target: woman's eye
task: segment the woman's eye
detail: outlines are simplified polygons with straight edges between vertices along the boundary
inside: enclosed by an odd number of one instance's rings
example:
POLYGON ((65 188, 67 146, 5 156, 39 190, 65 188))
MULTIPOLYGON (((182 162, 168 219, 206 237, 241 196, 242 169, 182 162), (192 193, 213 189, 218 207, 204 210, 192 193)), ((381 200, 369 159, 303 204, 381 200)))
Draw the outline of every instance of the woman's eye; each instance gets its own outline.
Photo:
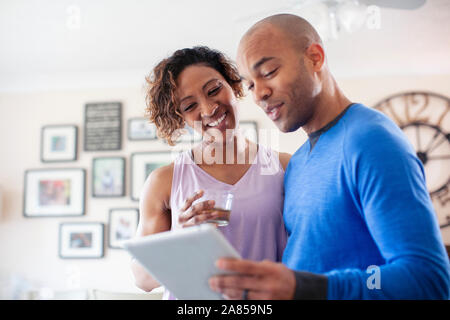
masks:
POLYGON ((218 86, 214 88, 208 92, 208 95, 211 96, 216 94, 220 91, 221 87, 222 86, 218 86))
POLYGON ((252 84, 248 86, 247 89, 247 90, 251 91, 253 89, 254 85, 255 84, 252 84))
POLYGON ((194 103, 193 103, 189 105, 183 109, 185 111, 183 112, 187 112, 189 111, 193 109, 191 108, 194 108, 196 104, 194 103))

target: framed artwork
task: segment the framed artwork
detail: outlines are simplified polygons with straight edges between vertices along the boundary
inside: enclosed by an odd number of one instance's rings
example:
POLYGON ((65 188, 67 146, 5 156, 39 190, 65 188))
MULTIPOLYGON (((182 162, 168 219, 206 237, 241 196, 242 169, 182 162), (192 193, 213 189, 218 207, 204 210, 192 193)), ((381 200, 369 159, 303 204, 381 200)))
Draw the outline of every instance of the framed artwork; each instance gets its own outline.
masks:
POLYGON ((144 152, 132 153, 131 158, 131 199, 135 201, 139 201, 140 193, 147 178, 150 173, 157 168, 170 164, 173 160, 172 152, 168 151, 162 151, 160 152, 144 152))
POLYGON ((122 128, 122 104, 119 102, 109 102, 105 103, 89 103, 85 105, 84 142, 84 151, 96 151, 119 150, 121 149, 122 128))
POLYGON ((135 236, 137 230, 139 218, 139 210, 136 208, 114 208, 109 211, 109 248, 123 248, 122 244, 123 242, 132 238, 135 236))
POLYGON ((143 118, 132 118, 128 120, 128 140, 156 140, 157 138, 156 130, 156 126, 148 121, 147 119, 143 118))
POLYGON ((92 182, 92 197, 121 197, 125 196, 125 158, 121 157, 99 157, 93 159, 92 182))
MULTIPOLYGON (((174 141, 177 144, 189 144, 201 142, 203 138, 201 134, 196 131, 191 127, 187 125, 185 125, 185 127, 180 130, 185 130, 185 133, 184 133, 177 137, 174 141)), ((163 142, 167 144, 167 140, 163 140, 163 142)))
POLYGON ((202 135, 189 126, 186 125, 184 128, 187 132, 185 134, 181 135, 177 141, 177 142, 181 142, 196 143, 202 141, 202 135))
POLYGON ((61 223, 59 230, 59 257, 65 259, 74 259, 101 258, 104 254, 104 224, 96 222, 85 222, 81 223, 61 223))
POLYGON ((241 121, 240 124, 240 128, 246 138, 256 143, 258 143, 258 136, 257 123, 254 121, 241 121))
POLYGON ((85 209, 85 179, 86 173, 84 169, 63 169, 34 169, 25 171, 24 184, 24 217, 50 217, 79 216, 84 215, 85 209))
POLYGON ((74 125, 48 125, 41 128, 41 162, 62 162, 75 161, 77 158, 77 142, 78 128, 74 125))

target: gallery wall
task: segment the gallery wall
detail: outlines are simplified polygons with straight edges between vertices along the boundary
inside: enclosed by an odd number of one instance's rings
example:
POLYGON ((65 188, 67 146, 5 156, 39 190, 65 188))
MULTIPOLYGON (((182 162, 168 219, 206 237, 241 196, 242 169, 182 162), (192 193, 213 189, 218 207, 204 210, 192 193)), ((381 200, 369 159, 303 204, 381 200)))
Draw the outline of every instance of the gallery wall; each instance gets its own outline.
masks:
MULTIPOLYGON (((106 88, 104 89, 74 90, 47 92, 0 93, 0 186, 2 197, 0 212, 0 281, 15 281, 16 288, 29 286, 33 287, 58 289, 83 288, 94 288, 113 291, 137 292, 129 266, 129 255, 122 250, 109 248, 105 239, 104 256, 96 259, 61 259, 58 254, 58 231, 61 223, 78 222, 100 222, 105 224, 105 235, 107 235, 109 209, 114 208, 138 208, 138 202, 132 200, 130 193, 130 155, 135 152, 170 150, 168 146, 160 141, 129 141, 126 132, 128 119, 143 116, 144 108, 144 96, 142 88, 106 88), (76 217, 39 217, 28 218, 23 215, 24 172, 29 169, 70 168, 82 168, 86 170, 86 194, 85 215, 76 217), (83 139, 84 109, 86 103, 106 102, 120 101, 122 105, 122 149, 115 151, 90 152, 83 151, 83 139), (78 126, 78 155, 76 161, 65 163, 43 163, 40 158, 41 136, 41 127, 55 124, 72 124, 78 126), (126 161, 125 196, 116 198, 93 198, 91 181, 93 157, 124 157, 126 161)), ((450 75, 426 75, 428 76, 405 77, 399 76, 376 78, 337 79, 344 91, 351 100, 372 106, 387 96, 400 92, 420 90, 433 92, 450 96, 450 75)), ((260 129, 276 129, 273 124, 248 96, 241 103, 241 119, 256 121, 260 129)), ((301 131, 280 135, 277 143, 270 145, 279 150, 292 153, 306 140, 306 135, 301 131)), ((450 244, 450 227, 441 230, 445 243, 450 244)))

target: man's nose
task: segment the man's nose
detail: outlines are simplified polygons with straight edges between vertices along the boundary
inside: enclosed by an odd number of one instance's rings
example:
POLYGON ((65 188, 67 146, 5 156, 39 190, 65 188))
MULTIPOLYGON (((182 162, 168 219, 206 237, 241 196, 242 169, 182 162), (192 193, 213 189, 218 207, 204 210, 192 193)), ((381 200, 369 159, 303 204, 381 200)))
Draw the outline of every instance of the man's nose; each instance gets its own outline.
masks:
POLYGON ((271 96, 272 92, 272 91, 268 86, 262 85, 256 85, 255 83, 254 92, 254 99, 256 103, 260 102, 265 101, 271 96))

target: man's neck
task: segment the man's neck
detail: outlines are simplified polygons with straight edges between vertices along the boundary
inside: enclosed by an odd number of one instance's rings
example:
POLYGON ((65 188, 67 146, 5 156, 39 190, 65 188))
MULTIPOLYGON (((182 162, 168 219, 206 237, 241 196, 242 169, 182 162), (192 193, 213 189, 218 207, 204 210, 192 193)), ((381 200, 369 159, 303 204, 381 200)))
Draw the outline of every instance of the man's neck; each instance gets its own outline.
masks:
POLYGON ((322 95, 317 98, 315 110, 314 114, 308 123, 303 126, 302 128, 308 135, 315 131, 319 130, 325 126, 339 115, 347 106, 351 104, 351 102, 343 93, 337 86, 333 80, 332 90, 328 90, 324 91, 322 95))

